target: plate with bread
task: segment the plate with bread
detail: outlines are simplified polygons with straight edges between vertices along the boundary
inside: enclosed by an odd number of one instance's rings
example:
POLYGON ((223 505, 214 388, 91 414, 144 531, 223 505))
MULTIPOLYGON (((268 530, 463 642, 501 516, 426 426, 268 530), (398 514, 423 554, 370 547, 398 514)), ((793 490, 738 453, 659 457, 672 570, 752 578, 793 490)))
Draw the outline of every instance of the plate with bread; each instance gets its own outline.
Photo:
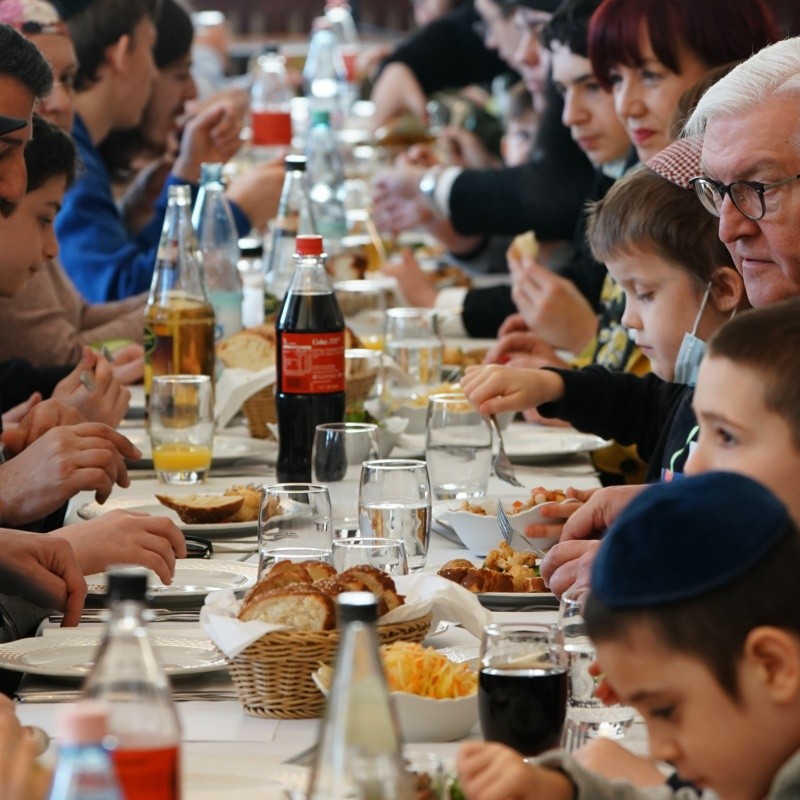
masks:
MULTIPOLYGON (((235 561, 184 559, 177 559, 172 583, 166 586, 153 571, 149 572, 148 593, 160 602, 169 600, 202 599, 211 592, 219 590, 231 590, 242 593, 255 585, 257 577, 257 565, 235 561)), ((106 594, 107 581, 105 572, 86 576, 88 596, 102 596, 106 594)))
POLYGON ((111 511, 120 509, 135 512, 168 517, 178 525, 184 533, 202 536, 206 538, 227 538, 237 536, 256 535, 261 498, 261 489, 249 484, 245 485, 233 485, 226 488, 205 493, 191 492, 182 492, 174 487, 168 487, 150 497, 125 497, 111 498, 104 503, 90 502, 78 508, 77 515, 82 519, 94 519, 111 511))
MULTIPOLYGON (((221 466, 231 464, 239 460, 249 458, 258 458, 273 462, 277 459, 278 450, 277 443, 269 440, 226 434, 217 434, 214 438, 212 453, 212 471, 215 466, 221 466)), ((141 452, 142 456, 139 460, 129 462, 129 466, 136 468, 149 469, 153 468, 152 453, 150 441, 146 433, 133 433, 127 435, 130 440, 141 452)))
POLYGON ((532 553, 517 551, 504 542, 499 542, 496 548, 490 550, 483 562, 478 564, 466 559, 453 559, 440 567, 437 574, 462 586, 475 594, 481 603, 488 608, 519 608, 535 605, 558 607, 558 599, 548 591, 539 573, 538 560, 532 553))

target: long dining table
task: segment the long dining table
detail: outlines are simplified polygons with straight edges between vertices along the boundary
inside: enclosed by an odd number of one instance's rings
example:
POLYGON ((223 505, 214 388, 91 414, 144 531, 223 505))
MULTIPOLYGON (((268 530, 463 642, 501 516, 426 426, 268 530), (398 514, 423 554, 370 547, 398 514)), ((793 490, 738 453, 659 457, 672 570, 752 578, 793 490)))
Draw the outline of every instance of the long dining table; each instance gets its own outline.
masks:
MULTIPOLYGON (((189 800, 224 797, 228 800, 247 800, 283 796, 285 788, 301 788, 305 780, 308 760, 300 755, 315 743, 319 719, 286 720, 262 719, 246 715, 233 695, 227 674, 208 676, 218 691, 203 690, 203 676, 197 676, 198 692, 182 691, 178 709, 183 729, 183 797, 189 800)), ((213 466, 206 490, 212 491, 236 483, 266 484, 275 482, 274 446, 249 438, 243 425, 224 431, 226 437, 240 437, 246 445, 244 458, 213 466)), ((600 485, 587 455, 578 455, 553 463, 516 464, 517 475, 527 489, 537 486, 548 488, 592 488, 600 485)), ((55 715, 60 700, 73 699, 69 692, 47 692, 48 683, 37 676, 24 676, 17 711, 24 724, 37 725, 52 734, 55 715)), ((151 469, 130 469, 131 483, 127 488, 116 487, 110 499, 116 503, 135 505, 151 498, 161 486, 151 469)), ((255 537, 216 540, 213 558, 220 561, 257 561, 255 537)), ((450 559, 470 557, 469 552, 459 544, 432 531, 427 562, 428 566, 437 566, 450 559)), ((434 647, 477 647, 478 640, 460 626, 451 625, 428 641, 434 647)), ((496 621, 556 621, 556 607, 492 612, 496 621)), ((165 622, 153 623, 153 628, 189 638, 203 635, 197 622, 165 622)), ((457 742, 409 744, 409 749, 438 753, 448 763, 454 758, 457 742)), ((67 523, 79 521, 78 511, 94 500, 92 494, 80 493, 69 503, 67 523)), ((508 495, 511 488, 492 476, 486 496, 508 495)), ((121 430, 136 440, 144 436, 144 426, 128 420, 121 430)), ((644 747, 640 726, 635 726, 631 739, 635 750, 644 747)), ((513 423, 505 435, 507 440, 513 439, 521 423, 513 423)), ((81 627, 97 633, 98 622, 81 622, 81 627)), ((413 450, 396 450, 392 455, 413 455, 413 450)), ((477 725, 470 736, 480 736, 477 725)), ((44 758, 53 758, 52 746, 44 758)))

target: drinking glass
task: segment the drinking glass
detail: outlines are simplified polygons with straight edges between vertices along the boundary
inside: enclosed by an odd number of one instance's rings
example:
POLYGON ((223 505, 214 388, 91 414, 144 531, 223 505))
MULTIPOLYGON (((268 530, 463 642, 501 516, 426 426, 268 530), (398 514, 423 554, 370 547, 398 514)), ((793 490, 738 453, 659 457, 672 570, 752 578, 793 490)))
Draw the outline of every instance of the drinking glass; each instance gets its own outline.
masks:
POLYGON ((424 461, 405 459, 385 459, 365 462, 362 467, 359 497, 359 528, 362 536, 395 539, 401 540, 405 545, 409 566, 412 572, 424 568, 428 547, 431 511, 431 491, 427 468, 424 461))
POLYGON ((313 479, 316 483, 326 485, 330 496, 334 530, 358 530, 358 499, 362 462, 378 457, 377 425, 366 423, 335 422, 317 425, 315 433, 312 452, 313 479))
POLYGON ((306 547, 329 550, 331 534, 331 505, 327 488, 316 484, 296 483, 286 483, 263 486, 258 528, 258 544, 261 563, 266 557, 266 551, 279 546, 306 547))
POLYGON ((330 549, 324 548, 298 547, 271 547, 265 546, 259 553, 258 579, 262 578, 277 562, 288 561, 294 563, 299 563, 307 561, 320 561, 332 565, 332 557, 330 549))
POLYGON ((155 471, 162 482, 173 484, 195 484, 204 480, 211 466, 214 431, 213 410, 213 389, 210 377, 206 375, 167 375, 153 377, 149 406, 149 434, 155 471))
POLYGON ((460 499, 484 496, 491 470, 492 452, 492 432, 485 418, 468 402, 463 394, 433 394, 428 399, 425 455, 434 494, 439 499, 460 499))
POLYGON ((535 755, 559 745, 566 712, 568 660, 556 626, 536 624, 499 623, 485 626, 481 643, 478 697, 480 721, 484 739, 506 744, 524 755, 535 755))
POLYGON ((395 361, 402 372, 409 376, 413 384, 423 387, 434 386, 440 382, 443 351, 443 344, 439 333, 436 312, 428 309, 408 308, 393 308, 386 311, 385 350, 395 361))
POLYGON ((351 538, 335 539, 332 544, 332 564, 339 574, 353 566, 368 565, 378 568, 391 575, 404 575, 409 573, 409 567, 404 542, 395 539, 355 537, 351 538))
POLYGON ((583 606, 589 591, 587 587, 573 588, 565 592, 561 598, 557 624, 562 634, 565 649, 569 659, 569 689, 566 722, 562 746, 569 751, 576 749, 594 737, 623 738, 634 720, 635 708, 619 704, 606 705, 595 696, 596 680, 589 672, 589 668, 596 658, 596 649, 587 634, 583 614, 583 606))
POLYGON ((347 324, 361 341, 364 346, 371 349, 381 349, 383 345, 383 337, 385 325, 386 296, 392 283, 375 279, 336 281, 333 285, 334 291, 347 324))

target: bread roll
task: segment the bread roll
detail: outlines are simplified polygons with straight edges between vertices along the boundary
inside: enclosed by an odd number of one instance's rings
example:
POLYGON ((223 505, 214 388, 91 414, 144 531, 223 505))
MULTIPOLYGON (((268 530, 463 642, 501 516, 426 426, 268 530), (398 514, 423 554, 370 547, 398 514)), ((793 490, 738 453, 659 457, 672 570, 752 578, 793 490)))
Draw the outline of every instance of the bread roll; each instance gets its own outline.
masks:
POLYGON ((176 511, 182 522, 186 524, 210 524, 217 523, 227 520, 240 509, 244 501, 244 497, 238 497, 190 494, 177 497, 156 494, 156 497, 160 503, 176 511))
POLYGON ((518 259, 526 258, 530 259, 534 259, 538 258, 539 252, 539 245, 534 231, 529 231, 515 237, 509 247, 509 255, 518 259))
POLYGON ((240 368, 255 371, 269 367, 274 366, 276 357, 276 335, 274 327, 263 325, 242 330, 218 343, 216 347, 217 355, 225 366, 231 368, 240 368))
POLYGON ((271 624, 282 625, 301 631, 321 631, 334 629, 336 620, 334 602, 330 597, 317 588, 309 584, 292 584, 281 589, 277 589, 263 594, 250 595, 245 601, 238 616, 241 621, 260 620, 271 624))

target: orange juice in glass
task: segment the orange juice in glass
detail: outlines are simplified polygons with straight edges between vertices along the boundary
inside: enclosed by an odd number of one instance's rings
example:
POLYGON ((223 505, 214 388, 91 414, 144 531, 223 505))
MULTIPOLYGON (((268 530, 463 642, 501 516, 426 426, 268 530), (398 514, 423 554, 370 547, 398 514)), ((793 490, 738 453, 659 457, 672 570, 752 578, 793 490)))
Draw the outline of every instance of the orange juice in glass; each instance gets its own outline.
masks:
POLYGON ((213 392, 210 377, 206 375, 166 375, 154 377, 149 404, 149 429, 154 467, 160 481, 171 484, 194 484, 204 480, 211 466, 214 429, 213 412, 213 392))

